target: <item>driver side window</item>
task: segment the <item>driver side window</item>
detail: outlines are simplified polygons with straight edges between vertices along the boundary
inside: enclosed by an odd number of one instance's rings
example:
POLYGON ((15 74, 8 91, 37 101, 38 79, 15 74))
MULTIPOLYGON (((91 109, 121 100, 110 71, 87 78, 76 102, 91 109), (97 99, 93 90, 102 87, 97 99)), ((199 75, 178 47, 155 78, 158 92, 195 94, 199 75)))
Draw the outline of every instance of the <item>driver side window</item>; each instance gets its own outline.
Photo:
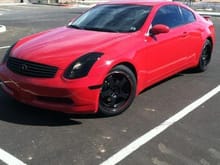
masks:
POLYGON ((176 27, 182 24, 183 23, 181 15, 177 6, 173 5, 166 5, 168 6, 164 6, 159 9, 156 14, 154 20, 153 18, 152 26, 159 24, 162 24, 167 26, 171 28, 176 27))

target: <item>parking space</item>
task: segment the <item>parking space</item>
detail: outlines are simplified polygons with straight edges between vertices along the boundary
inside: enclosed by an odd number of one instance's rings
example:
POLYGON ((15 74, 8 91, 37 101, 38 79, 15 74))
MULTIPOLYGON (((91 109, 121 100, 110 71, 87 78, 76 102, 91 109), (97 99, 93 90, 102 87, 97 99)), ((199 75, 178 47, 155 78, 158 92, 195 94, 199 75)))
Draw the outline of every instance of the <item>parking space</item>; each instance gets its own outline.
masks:
MULTIPOLYGON (((129 109, 124 113, 118 116, 106 118, 101 118, 94 115, 69 115, 40 109, 22 104, 17 102, 8 96, 0 89, 0 147, 26 164, 46 164, 85 165, 89 164, 93 165, 100 164, 141 136, 153 129, 184 108, 219 85, 220 81, 219 72, 220 59, 219 48, 220 47, 216 46, 212 61, 206 73, 194 73, 184 72, 179 74, 148 89, 139 95, 129 109)), ((220 164, 220 143, 219 120, 220 114, 219 110, 220 102, 219 104, 220 95, 218 93, 209 100, 198 107, 191 113, 179 121, 147 143, 141 146, 138 150, 133 152, 118 164, 129 165, 136 164, 159 165, 171 165, 175 164, 182 165, 216 165, 220 164)), ((0 35, 0 61, 6 49, 4 46, 9 46, 23 36, 51 28, 65 25, 74 17, 85 10, 79 8, 73 9, 54 6, 34 6, 16 6, 6 7, 4 13, 0 18, 0 23, 7 26, 8 31, 0 35)), ((217 29, 220 29, 220 21, 217 17, 213 19, 217 29)), ((220 45, 219 31, 217 30, 217 41, 216 45, 220 45)), ((3 11, 0 6, 0 14, 3 11)), ((0 153, 0 165, 2 159, 0 153)))
POLYGON ((216 118, 220 118, 219 109, 215 107, 215 103, 219 101, 220 95, 218 94, 210 100, 198 108, 188 116, 182 120, 175 124, 163 133, 144 146, 136 152, 120 163, 120 164, 129 165, 134 163, 139 164, 147 164, 166 165, 175 164, 184 165, 188 164, 197 165, 215 165, 219 164, 220 158, 220 142, 218 137, 219 131, 218 126, 219 122, 216 118))

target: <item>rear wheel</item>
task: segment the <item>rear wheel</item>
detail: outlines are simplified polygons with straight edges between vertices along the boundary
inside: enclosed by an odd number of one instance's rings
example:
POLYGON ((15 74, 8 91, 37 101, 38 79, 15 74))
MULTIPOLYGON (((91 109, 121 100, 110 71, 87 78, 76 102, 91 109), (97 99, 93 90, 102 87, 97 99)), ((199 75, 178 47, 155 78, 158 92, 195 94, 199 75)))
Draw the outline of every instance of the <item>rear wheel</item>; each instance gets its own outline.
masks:
POLYGON ((133 100, 135 96, 136 90, 136 79, 134 74, 130 69, 123 65, 118 65, 110 71, 108 75, 106 77, 102 86, 102 87, 99 100, 99 112, 104 115, 107 116, 111 116, 119 114, 126 110, 129 107, 133 100))
POLYGON ((203 72, 207 70, 207 67, 211 59, 212 49, 212 43, 208 40, 207 39, 203 47, 202 53, 200 57, 198 67, 197 65, 196 69, 198 72, 203 72))

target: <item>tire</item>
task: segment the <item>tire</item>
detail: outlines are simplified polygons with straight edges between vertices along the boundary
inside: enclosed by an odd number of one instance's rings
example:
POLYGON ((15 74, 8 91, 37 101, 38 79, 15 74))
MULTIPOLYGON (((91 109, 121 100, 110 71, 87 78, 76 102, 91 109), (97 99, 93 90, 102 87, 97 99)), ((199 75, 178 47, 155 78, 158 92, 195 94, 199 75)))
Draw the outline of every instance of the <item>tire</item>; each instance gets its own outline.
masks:
POLYGON ((99 100, 99 113, 105 116, 112 116, 117 115, 123 112, 130 106, 134 99, 136 92, 136 79, 134 73, 127 67, 123 65, 118 65, 110 71, 104 80, 101 90, 99 100))
POLYGON ((210 63, 212 51, 212 44, 210 40, 206 40, 206 41, 203 47, 202 52, 200 56, 198 66, 195 68, 197 72, 202 72, 206 71, 209 63, 210 63))

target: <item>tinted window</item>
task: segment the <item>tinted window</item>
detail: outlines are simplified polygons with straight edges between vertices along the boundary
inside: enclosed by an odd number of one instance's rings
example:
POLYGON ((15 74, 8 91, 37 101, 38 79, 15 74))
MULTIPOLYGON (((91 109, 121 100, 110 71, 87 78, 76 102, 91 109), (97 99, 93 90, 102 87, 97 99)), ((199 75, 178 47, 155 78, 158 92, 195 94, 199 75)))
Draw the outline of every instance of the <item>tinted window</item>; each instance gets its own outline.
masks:
POLYGON ((162 7, 158 10, 152 23, 153 26, 157 24, 163 24, 169 26, 170 28, 175 27, 181 25, 183 21, 182 22, 182 18, 178 7, 174 5, 167 5, 162 7))
POLYGON ((151 6, 133 5, 99 5, 95 7, 86 12, 70 25, 70 27, 81 29, 92 30, 96 31, 117 32, 132 32, 136 31, 140 29, 144 23, 152 7, 151 6))
POLYGON ((195 21, 196 20, 194 14, 189 10, 185 8, 181 7, 181 11, 183 16, 184 22, 184 24, 190 23, 195 21))

